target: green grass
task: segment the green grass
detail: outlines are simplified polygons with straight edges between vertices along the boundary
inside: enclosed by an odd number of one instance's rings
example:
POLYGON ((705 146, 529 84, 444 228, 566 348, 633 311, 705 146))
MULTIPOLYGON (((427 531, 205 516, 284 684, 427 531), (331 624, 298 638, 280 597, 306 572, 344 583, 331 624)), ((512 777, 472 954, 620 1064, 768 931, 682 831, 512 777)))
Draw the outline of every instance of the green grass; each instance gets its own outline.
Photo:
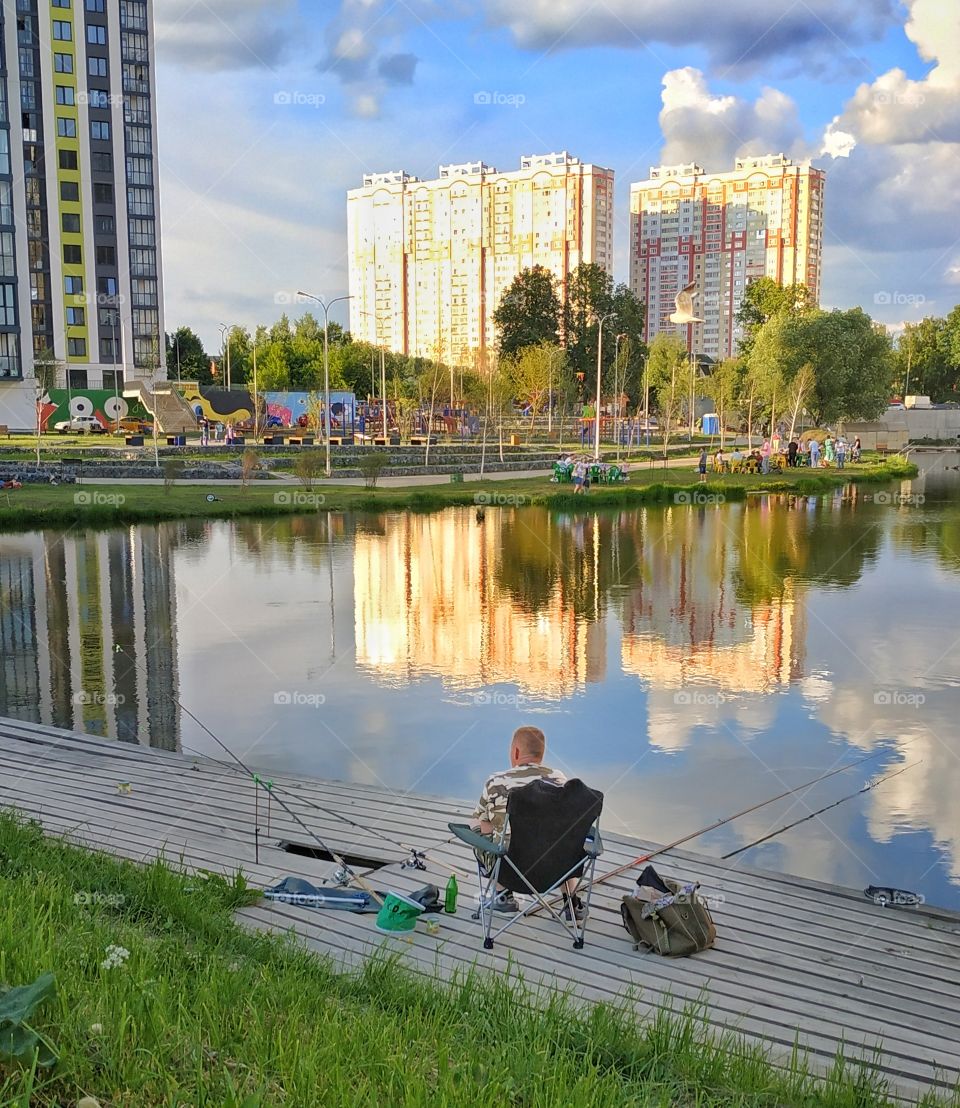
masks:
POLYGON ((52 970, 58 990, 32 1017, 32 1025, 60 1054, 53 1070, 0 1062, 0 1107, 54 1108, 94 1095, 103 1106, 247 1108, 270 1105, 468 1105, 472 1108, 562 1105, 823 1105, 838 1108, 869 1108, 890 1103, 885 1085, 866 1068, 837 1063, 826 1078, 812 1078, 799 1056, 782 1069, 732 1034, 710 1037, 691 1011, 639 1023, 626 1008, 603 1006, 576 1009, 563 996, 535 996, 518 981, 465 973, 450 987, 414 977, 389 960, 372 961, 361 974, 346 975, 282 937, 247 933, 232 922, 232 910, 251 899, 244 880, 182 875, 158 861, 144 868, 52 839, 8 813, 0 813, 0 983, 22 985, 52 970), (104 969, 101 964, 110 945, 130 951, 124 965, 104 969))
POLYGON ((632 468, 628 485, 593 487, 586 496, 574 496, 572 486, 551 484, 548 477, 374 489, 318 483, 309 491, 298 485, 259 481, 245 489, 231 485, 177 485, 171 488, 120 482, 114 485, 25 485, 19 490, 0 492, 0 531, 46 526, 82 526, 97 527, 188 518, 223 518, 280 516, 315 511, 439 510, 451 506, 539 505, 560 510, 590 510, 600 507, 620 507, 650 503, 684 502, 677 494, 686 494, 693 503, 697 496, 710 495, 727 500, 741 499, 752 491, 819 493, 850 482, 883 482, 917 475, 916 466, 894 457, 883 463, 867 460, 860 465, 803 476, 803 469, 794 475, 724 475, 699 485, 690 466, 632 468), (219 498, 211 504, 205 499, 209 491, 219 498))

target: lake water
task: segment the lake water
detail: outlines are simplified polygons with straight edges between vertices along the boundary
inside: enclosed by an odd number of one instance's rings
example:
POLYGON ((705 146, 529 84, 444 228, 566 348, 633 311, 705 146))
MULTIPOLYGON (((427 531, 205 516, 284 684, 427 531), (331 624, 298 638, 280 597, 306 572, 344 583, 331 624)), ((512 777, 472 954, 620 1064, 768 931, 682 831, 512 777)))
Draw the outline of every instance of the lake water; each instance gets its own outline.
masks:
POLYGON ((745 862, 857 887, 873 883, 914 889, 934 902, 960 908, 960 486, 956 455, 924 454, 922 478, 881 490, 863 486, 816 498, 752 497, 746 502, 562 515, 535 508, 454 509, 435 514, 336 514, 256 521, 166 524, 87 533, 53 530, 0 536, 0 713, 145 743, 222 756, 215 743, 177 706, 172 694, 249 764, 267 773, 283 770, 460 797, 474 796, 488 773, 504 765, 510 734, 523 721, 547 732, 552 763, 606 792, 605 827, 664 842, 867 754, 875 759, 703 837, 692 848, 724 854, 906 765, 908 771, 741 856, 745 862))

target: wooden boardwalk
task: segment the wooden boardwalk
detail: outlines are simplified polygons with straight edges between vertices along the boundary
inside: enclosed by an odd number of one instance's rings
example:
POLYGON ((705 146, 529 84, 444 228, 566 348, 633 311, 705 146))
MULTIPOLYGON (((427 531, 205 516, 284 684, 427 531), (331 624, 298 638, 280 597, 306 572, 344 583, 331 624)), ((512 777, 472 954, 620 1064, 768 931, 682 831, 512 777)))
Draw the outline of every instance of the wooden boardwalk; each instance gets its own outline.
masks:
MULTIPOLYGON (((778 1058, 799 1042, 815 1066, 828 1065, 841 1047, 849 1058, 871 1059, 904 1097, 925 1089, 953 1090, 960 1079, 960 914, 937 909, 879 909, 854 891, 674 850, 657 862, 663 873, 700 882, 713 903, 719 936, 715 950, 677 961, 633 952, 619 921, 619 900, 636 876, 628 873, 598 890, 584 951, 577 951, 556 925, 538 917, 518 923, 489 953, 482 950, 478 924, 469 918, 477 882, 467 849, 450 842, 447 820, 463 817, 470 806, 445 798, 393 793, 367 786, 274 775, 276 792, 330 848, 384 864, 371 880, 378 889, 410 890, 429 881, 441 887, 457 871, 463 897, 458 915, 440 917, 440 934, 431 937, 421 925, 409 939, 386 937, 374 929, 374 917, 261 902, 238 913, 246 926, 296 931, 308 945, 349 968, 381 948, 398 951, 413 970, 444 978, 475 964, 490 971, 520 973, 529 985, 566 989, 576 1001, 626 1000, 641 1014, 700 1001, 707 1022, 765 1043, 778 1058), (399 868, 409 846, 427 851, 427 873, 399 868)), ((314 848, 318 844, 274 802, 268 814, 263 792, 235 766, 0 718, 0 802, 42 822, 46 830, 128 859, 147 860, 160 853, 185 866, 228 873, 239 868, 261 888, 291 873, 318 882, 336 868, 328 862, 284 851, 283 841, 314 848), (259 859, 254 844, 255 819, 260 825, 259 859)), ((650 845, 607 833, 599 873, 635 857, 650 845)))

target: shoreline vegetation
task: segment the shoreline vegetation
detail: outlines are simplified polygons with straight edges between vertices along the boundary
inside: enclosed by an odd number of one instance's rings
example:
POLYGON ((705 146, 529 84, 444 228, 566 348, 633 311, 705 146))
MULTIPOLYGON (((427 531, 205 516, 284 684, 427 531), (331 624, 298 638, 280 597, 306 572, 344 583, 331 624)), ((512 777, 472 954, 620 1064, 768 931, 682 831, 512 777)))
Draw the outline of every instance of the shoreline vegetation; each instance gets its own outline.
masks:
POLYGON ((767 475, 735 474, 712 475, 701 485, 692 465, 632 467, 628 484, 592 487, 586 496, 574 496, 573 486, 552 484, 546 471, 543 477, 415 486, 370 488, 314 482, 311 486, 254 480, 246 488, 214 482, 203 484, 146 485, 120 481, 109 484, 25 484, 22 488, 0 492, 0 532, 48 526, 105 527, 196 518, 219 519, 297 515, 342 511, 436 511, 455 506, 480 508, 537 506, 562 511, 584 511, 655 504, 714 504, 744 499, 751 493, 818 495, 849 483, 879 483, 917 477, 917 466, 899 457, 813 473, 802 470, 767 475))
MULTIPOLYGON (((627 1006, 576 1005, 575 998, 536 992, 513 976, 480 974, 466 965, 458 981, 446 986, 405 970, 391 957, 374 958, 356 973, 345 973, 284 935, 250 932, 235 923, 233 912, 258 898, 242 876, 182 873, 160 859, 141 866, 43 834, 41 826, 0 810, 0 982, 24 986, 52 972, 55 980, 29 1017, 30 1029, 45 1046, 39 1065, 31 1050, 15 1062, 0 1054, 0 1104, 13 1106, 128 1105, 149 1108, 178 1104, 228 1108, 265 1108, 269 1105, 506 1105, 661 1105, 885 1107, 896 1103, 894 1090, 867 1065, 836 1058, 818 1075, 801 1052, 775 1058, 735 1034, 705 1027, 700 1009, 683 1009, 639 1019, 627 1006)), ((920 1104, 951 1103, 930 1093, 920 1104)))

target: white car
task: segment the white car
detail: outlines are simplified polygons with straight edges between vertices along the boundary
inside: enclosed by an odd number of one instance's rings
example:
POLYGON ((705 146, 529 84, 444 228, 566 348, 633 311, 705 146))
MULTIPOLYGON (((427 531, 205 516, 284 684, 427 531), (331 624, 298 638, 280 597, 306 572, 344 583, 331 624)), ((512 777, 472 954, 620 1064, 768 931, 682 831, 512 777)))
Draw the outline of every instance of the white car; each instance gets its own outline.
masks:
POLYGON ((104 427, 94 416, 79 415, 67 420, 57 422, 54 426, 54 430, 61 434, 72 432, 88 432, 92 434, 106 433, 104 427))

